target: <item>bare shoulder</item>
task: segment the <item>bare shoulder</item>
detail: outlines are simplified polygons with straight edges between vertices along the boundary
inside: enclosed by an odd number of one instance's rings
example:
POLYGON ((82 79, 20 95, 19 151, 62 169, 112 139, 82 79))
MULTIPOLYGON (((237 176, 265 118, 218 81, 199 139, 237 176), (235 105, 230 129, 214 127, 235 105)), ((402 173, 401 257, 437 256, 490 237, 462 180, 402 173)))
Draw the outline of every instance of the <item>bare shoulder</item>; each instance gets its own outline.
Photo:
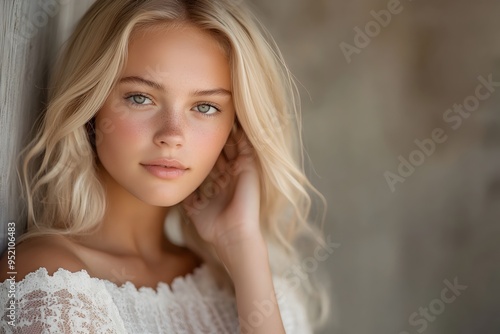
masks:
MULTIPOLYGON (((85 264, 78 256, 72 246, 71 242, 62 236, 40 236, 28 239, 15 246, 15 254, 15 282, 20 281, 28 274, 37 270, 41 267, 46 268, 50 276, 60 268, 75 272, 86 268, 85 264)), ((3 282, 10 277, 8 267, 8 259, 7 252, 4 252, 0 260, 0 282, 3 282)))

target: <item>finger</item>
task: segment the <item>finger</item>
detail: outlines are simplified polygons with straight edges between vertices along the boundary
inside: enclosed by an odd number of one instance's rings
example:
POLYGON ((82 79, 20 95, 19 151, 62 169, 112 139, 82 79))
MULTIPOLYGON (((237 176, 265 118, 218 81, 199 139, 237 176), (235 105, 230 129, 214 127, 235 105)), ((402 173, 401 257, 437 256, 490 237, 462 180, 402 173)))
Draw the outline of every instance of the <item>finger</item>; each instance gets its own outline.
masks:
POLYGON ((181 205, 187 217, 189 218, 198 214, 199 214, 200 207, 199 209, 197 203, 199 201, 197 191, 195 191, 182 201, 181 205))

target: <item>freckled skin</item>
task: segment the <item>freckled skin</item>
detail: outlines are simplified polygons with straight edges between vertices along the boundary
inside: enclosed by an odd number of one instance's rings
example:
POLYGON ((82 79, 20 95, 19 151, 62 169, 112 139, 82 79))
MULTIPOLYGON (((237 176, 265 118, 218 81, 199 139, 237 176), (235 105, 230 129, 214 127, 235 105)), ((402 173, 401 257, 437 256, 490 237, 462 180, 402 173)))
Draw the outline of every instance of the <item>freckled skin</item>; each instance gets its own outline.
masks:
POLYGON ((96 117, 97 127, 106 118, 111 125, 97 145, 97 154, 102 165, 105 183, 131 205, 135 202, 130 196, 150 205, 169 206, 179 203, 197 188, 210 172, 226 142, 234 120, 235 114, 231 97, 223 94, 196 96, 192 92, 222 88, 231 91, 230 69, 226 56, 213 37, 195 27, 184 26, 176 29, 154 29, 145 34, 136 34, 141 38, 132 38, 129 47, 128 61, 121 78, 136 76, 161 84, 166 90, 160 90, 138 82, 122 82, 115 87, 96 117), (182 176, 172 180, 162 180, 150 173, 140 164, 161 157, 169 157, 177 160, 190 169, 182 176), (221 111, 210 108, 210 118, 200 111, 199 103, 214 103, 221 111), (139 96, 130 97, 131 93, 145 95, 145 99, 139 96), (132 101, 141 104, 133 106, 132 101))

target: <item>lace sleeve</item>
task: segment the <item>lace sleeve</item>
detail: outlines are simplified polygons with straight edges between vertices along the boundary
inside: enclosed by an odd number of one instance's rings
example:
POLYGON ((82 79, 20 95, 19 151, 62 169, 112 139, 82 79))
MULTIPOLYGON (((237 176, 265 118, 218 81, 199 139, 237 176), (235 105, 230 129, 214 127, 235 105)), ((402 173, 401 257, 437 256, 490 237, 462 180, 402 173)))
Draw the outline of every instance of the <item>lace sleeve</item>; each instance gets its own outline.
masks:
POLYGON ((297 288, 289 284, 285 278, 281 277, 274 277, 274 285, 281 316, 286 334, 312 334, 313 332, 310 324, 308 320, 307 313, 302 300, 298 297, 297 288))
POLYGON ((81 272, 73 273, 60 268, 53 276, 49 276, 45 268, 40 268, 35 272, 28 274, 22 281, 12 284, 10 280, 0 283, 0 334, 15 333, 31 334, 40 333, 58 333, 62 334, 83 333, 101 333, 118 334, 126 333, 123 322, 111 297, 105 288, 96 280, 91 280, 81 272))

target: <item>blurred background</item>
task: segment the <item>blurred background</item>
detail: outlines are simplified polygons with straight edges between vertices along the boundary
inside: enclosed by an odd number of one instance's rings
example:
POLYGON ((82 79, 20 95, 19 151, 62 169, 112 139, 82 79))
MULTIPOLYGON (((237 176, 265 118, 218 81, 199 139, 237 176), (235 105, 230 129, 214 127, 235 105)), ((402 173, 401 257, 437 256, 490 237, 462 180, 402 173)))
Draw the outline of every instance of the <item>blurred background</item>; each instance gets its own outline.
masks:
MULTIPOLYGON (((491 0, 465 1, 358 0, 348 1, 318 0, 248 0, 250 5, 278 43, 291 70, 298 80, 302 101, 304 140, 312 166, 308 171, 313 182, 326 197, 329 205, 324 232, 339 246, 321 266, 329 275, 333 308, 330 324, 321 333, 357 334, 364 333, 389 334, 500 333, 500 80, 500 2, 491 0)), ((67 37, 75 23, 92 1, 49 0, 43 1, 1 1, 2 41, 0 100, 0 145, 2 152, 0 163, 0 211, 2 225, 18 217, 18 192, 9 182, 13 179, 12 158, 29 135, 30 127, 42 105, 48 70, 59 46, 67 37)), ((4 233, 1 250, 6 246, 4 233)))

